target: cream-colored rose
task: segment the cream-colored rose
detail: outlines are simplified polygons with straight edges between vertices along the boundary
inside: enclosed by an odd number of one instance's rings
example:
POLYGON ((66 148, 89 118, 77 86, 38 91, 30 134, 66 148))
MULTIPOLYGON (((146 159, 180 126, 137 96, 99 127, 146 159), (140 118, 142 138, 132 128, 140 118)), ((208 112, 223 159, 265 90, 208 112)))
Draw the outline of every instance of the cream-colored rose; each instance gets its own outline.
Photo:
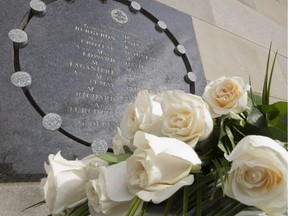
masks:
POLYGON ((150 96, 147 90, 140 90, 136 98, 134 103, 129 104, 125 112, 122 120, 120 124, 120 128, 118 128, 118 134, 114 136, 112 143, 113 143, 113 150, 116 155, 125 153, 123 146, 127 146, 132 151, 136 150, 132 143, 135 135, 136 131, 141 130, 147 132, 153 131, 156 133, 160 130, 158 126, 160 117, 162 113, 161 107, 159 101, 159 96, 156 97, 155 95, 150 96))
POLYGON ((44 198, 46 203, 50 209, 52 214, 56 214, 61 213, 65 209, 74 207, 82 203, 86 200, 85 186, 88 181, 89 174, 87 173, 87 169, 90 163, 97 163, 100 159, 93 155, 87 157, 82 160, 67 160, 63 158, 59 152, 55 155, 50 154, 48 158, 49 162, 48 166, 45 162, 45 170, 48 175, 47 178, 41 179, 41 185, 43 189, 44 193, 44 198))
POLYGON ((130 204, 131 199, 133 199, 134 195, 128 192, 127 182, 126 163, 124 162, 107 167, 102 167, 98 168, 99 174, 97 178, 88 182, 86 186, 86 192, 88 199, 88 203, 90 210, 92 216, 101 214, 112 216, 120 216, 125 214, 130 204))
POLYGON ((212 118, 208 110, 207 106, 201 97, 180 91, 167 91, 163 93, 161 104, 163 112, 163 122, 162 131, 163 135, 169 137, 178 139, 187 143, 189 146, 194 147, 198 141, 204 140, 209 136, 212 131, 213 127, 213 123, 212 118))
POLYGON ((97 178, 99 174, 99 168, 102 167, 106 167, 110 164, 109 163, 101 159, 93 154, 91 155, 90 155, 81 160, 86 166, 86 170, 87 176, 89 180, 92 180, 97 178))
POLYGON ((225 157, 230 161, 232 161, 232 166, 229 172, 229 177, 225 187, 225 194, 247 205, 256 207, 272 215, 281 215, 287 208, 287 198, 288 186, 287 182, 288 162, 288 154, 286 150, 275 141, 267 137, 261 136, 251 135, 242 139, 237 145, 230 155, 225 157))
POLYGON ((159 118, 162 114, 162 110, 159 101, 158 97, 156 95, 152 95, 150 96, 147 90, 140 90, 135 100, 135 106, 137 119, 139 120, 140 126, 139 126, 142 131, 147 131, 152 130, 148 128, 151 128, 157 121, 158 123, 159 118))
POLYGON ((124 146, 126 146, 132 151, 136 150, 135 149, 135 146, 133 146, 132 140, 129 140, 127 139, 123 136, 121 131, 119 127, 118 129, 118 134, 114 136, 113 140, 112 141, 113 146, 112 144, 113 153, 116 155, 124 154, 125 153, 124 146))
POLYGON ((233 116, 244 111, 247 107, 248 100, 247 95, 247 90, 249 89, 249 85, 245 85, 241 77, 235 77, 227 78, 223 76, 214 81, 210 82, 205 88, 204 93, 202 97, 209 106, 212 117, 214 118, 218 117, 222 115, 230 114, 233 116))
POLYGON ((161 107, 159 102, 153 100, 153 96, 150 96, 147 90, 140 90, 133 104, 128 105, 123 118, 120 125, 120 129, 123 137, 124 137, 129 140, 133 139, 136 131, 140 130, 144 131, 151 130, 150 127, 152 127, 154 123, 158 120, 162 113, 161 107))
POLYGON ((137 148, 132 156, 126 160, 127 166, 127 171, 129 178, 129 189, 131 193, 135 194, 144 201, 151 201, 156 204, 161 202, 168 198, 183 186, 192 184, 195 178, 190 173, 193 166, 197 167, 201 165, 201 162, 194 150, 182 141, 172 138, 163 137, 161 138, 138 131, 135 135, 134 144, 137 148))
POLYGON ((129 104, 125 111, 124 115, 120 124, 121 135, 122 134, 127 140, 133 139, 135 132, 139 130, 140 125, 140 121, 137 117, 136 112, 136 108, 134 103, 130 104, 129 104))

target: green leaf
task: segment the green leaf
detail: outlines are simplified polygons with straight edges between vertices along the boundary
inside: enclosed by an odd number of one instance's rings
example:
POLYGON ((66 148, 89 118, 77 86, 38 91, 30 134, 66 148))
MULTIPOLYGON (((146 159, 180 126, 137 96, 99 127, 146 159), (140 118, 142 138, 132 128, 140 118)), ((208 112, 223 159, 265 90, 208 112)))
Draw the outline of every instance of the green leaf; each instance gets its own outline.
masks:
POLYGON ((225 119, 226 121, 227 117, 222 117, 221 120, 220 125, 220 129, 219 142, 226 134, 226 133, 224 129, 225 127, 225 119))
MULTIPOLYGON (((232 212, 236 210, 234 209, 238 209, 239 202, 235 200, 232 200, 232 201, 225 205, 225 207, 220 210, 222 211, 216 212, 218 213, 214 215, 217 216, 234 216, 235 214, 232 215, 228 212, 231 212, 232 210, 232 212)), ((246 207, 244 204, 244 208, 246 207)))
POLYGON ((267 101, 269 105, 270 92, 272 79, 274 70, 275 62, 277 57, 278 51, 275 52, 277 53, 275 53, 271 69, 270 74, 269 82, 268 85, 267 90, 268 96, 267 94, 268 101, 267 101))
POLYGON ((258 135, 261 135, 269 137, 275 140, 280 140, 278 141, 285 142, 286 144, 287 140, 287 133, 284 132, 280 129, 273 127, 266 127, 262 129, 258 132, 258 135))
POLYGON ((218 160, 216 159, 214 160, 212 160, 212 162, 214 165, 220 179, 221 183, 222 190, 224 191, 225 179, 225 177, 224 178, 223 174, 225 175, 225 169, 223 172, 223 169, 220 164, 218 160))
POLYGON ((271 105, 259 105, 261 106, 257 106, 258 110, 263 114, 266 116, 267 121, 275 119, 279 114, 280 112, 275 106, 271 105))
POLYGON ((270 59, 271 51, 272 41, 270 44, 268 55, 266 66, 266 71, 264 81, 262 93, 262 104, 264 105, 268 105, 269 103, 268 93, 267 91, 268 85, 269 68, 270 59))
POLYGON ((129 153, 127 153, 119 155, 115 155, 112 153, 107 153, 99 155, 96 156, 103 160, 108 162, 109 163, 113 164, 121 162, 126 160, 132 155, 129 153))
MULTIPOLYGON (((220 188, 218 188, 216 192, 216 196, 215 199, 211 200, 209 196, 211 194, 207 193, 203 193, 202 198, 202 215, 204 215, 206 216, 218 206, 222 199, 223 201, 222 192, 220 188)), ((190 209, 192 210, 188 212, 191 213, 188 215, 195 215, 196 212, 195 208, 194 209, 190 209)), ((203 192, 206 190, 204 189, 202 192, 203 192)), ((197 209, 197 206, 196 207, 197 209)))
POLYGON ((70 215, 71 216, 86 216, 90 215, 89 211, 88 202, 85 202, 85 203, 75 208, 74 209, 70 215))
POLYGON ((226 154, 231 154, 229 153, 233 150, 233 146, 227 134, 226 136, 222 138, 221 142, 222 142, 226 150, 226 154))
POLYGON ((266 120, 262 113, 256 108, 254 107, 252 107, 251 110, 248 115, 246 120, 245 129, 248 133, 252 134, 258 131, 259 129, 267 126, 266 120))
POLYGON ((128 153, 132 155, 133 153, 129 147, 125 145, 123 147, 125 153, 128 153))
POLYGON ((217 119, 212 132, 210 136, 206 139, 198 142, 195 148, 195 150, 201 159, 201 161, 209 160, 212 158, 218 157, 224 154, 223 153, 220 149, 219 150, 218 143, 219 137, 222 136, 220 133, 224 133, 220 131, 220 127, 219 124, 220 120, 218 119, 217 119))
POLYGON ((234 149, 235 145, 234 138, 234 134, 233 136, 232 132, 228 126, 225 126, 225 131, 230 142, 230 146, 231 146, 229 150, 231 151, 229 153, 234 149))
POLYGON ((229 205, 230 201, 229 199, 223 199, 225 198, 221 199, 221 201, 215 202, 214 205, 212 203, 212 207, 213 207, 209 213, 208 212, 207 216, 214 216, 220 211, 227 205, 229 205))
POLYGON ((248 101, 248 105, 249 103, 249 98, 251 101, 252 106, 248 106, 250 107, 254 106, 255 107, 258 105, 262 105, 262 95, 258 93, 253 91, 251 80, 250 75, 249 77, 249 81, 250 89, 248 95, 249 96, 248 101))
POLYGON ((222 119, 221 117, 220 126, 220 132, 218 140, 218 145, 219 149, 220 149, 225 153, 229 154, 229 153, 232 148, 232 146, 227 135, 225 128, 226 128, 225 123, 225 119, 226 121, 227 117, 223 117, 222 119))
POLYGON ((287 115, 287 102, 282 101, 278 101, 280 102, 277 102, 273 104, 271 104, 271 105, 276 107, 279 111, 280 113, 278 114, 283 115, 287 115))
POLYGON ((216 187, 219 185, 218 181, 220 177, 219 177, 218 173, 215 177, 212 191, 211 192, 210 200, 214 200, 215 194, 218 188, 216 187))
POLYGON ((271 41, 269 49, 267 62, 266 67, 266 72, 263 86, 262 97, 262 105, 269 105, 270 92, 272 80, 275 64, 278 52, 278 51, 275 53, 271 69, 269 74, 269 67, 271 52, 272 43, 271 41))
POLYGON ((212 182, 215 177, 215 173, 211 173, 204 175, 200 178, 197 179, 198 183, 197 184, 193 184, 190 188, 190 193, 191 193, 195 192, 198 188, 208 184, 210 183, 208 182, 212 182))
POLYGON ((239 203, 233 206, 234 207, 229 209, 231 210, 228 210, 226 213, 225 211, 225 216, 234 216, 238 213, 239 213, 245 209, 247 208, 247 206, 239 202, 239 203))
POLYGON ((285 116, 280 116, 277 118, 278 122, 277 120, 275 124, 275 122, 271 122, 271 126, 272 125, 277 128, 283 130, 281 131, 287 132, 287 119, 288 119, 287 115, 283 115, 285 116))
POLYGON ((217 143, 219 143, 215 140, 218 140, 220 133, 220 128, 216 125, 215 125, 211 134, 208 138, 202 141, 199 141, 195 147, 203 152, 208 153, 206 152, 213 150, 211 149, 217 148, 217 143))
POLYGON ((199 180, 199 178, 196 178, 195 183, 192 185, 198 184, 202 184, 201 188, 197 187, 198 189, 191 194, 189 190, 189 208, 188 215, 197 215, 197 207, 198 209, 198 213, 201 205, 201 207, 202 215, 206 215, 208 210, 209 213, 209 206, 215 202, 217 200, 222 197, 222 193, 220 189, 218 188, 216 192, 217 195, 215 199, 211 201, 210 199, 212 190, 213 190, 213 182, 207 183, 204 185, 203 186, 201 181, 202 181, 203 176, 201 176, 199 180), (201 191, 201 195, 200 196, 196 193, 200 191, 201 191), (201 199, 201 204, 199 207, 198 203, 201 199))
POLYGON ((240 140, 244 137, 246 136, 244 131, 242 130, 244 129, 240 124, 238 125, 232 125, 233 129, 233 130, 238 136, 236 137, 240 137, 237 139, 240 140))
POLYGON ((256 92, 251 93, 253 94, 254 101, 256 105, 257 107, 257 105, 261 105, 262 103, 262 95, 256 92))
POLYGON ((230 168, 229 163, 225 158, 220 158, 219 160, 223 169, 224 169, 224 180, 225 182, 228 177, 228 173, 230 168))
POLYGON ((269 105, 264 105, 258 106, 258 109, 266 116, 268 124, 271 127, 275 127, 280 129, 284 132, 287 133, 287 102, 282 101, 269 105))
POLYGON ((40 206, 46 203, 44 199, 43 201, 41 201, 26 208, 21 211, 23 212, 27 210, 35 207, 35 208, 40 206))
POLYGON ((229 154, 229 149, 227 149, 227 143, 225 146, 225 142, 220 141, 218 144, 219 149, 223 150, 221 151, 227 154, 229 154))
POLYGON ((284 131, 285 132, 287 132, 287 102, 282 101, 269 105, 275 107, 279 112, 277 116, 268 123, 272 124, 270 125, 276 127, 284 131))
POLYGON ((250 99, 252 104, 251 108, 253 106, 256 106, 256 104, 254 100, 254 97, 252 87, 252 83, 250 75, 249 76, 249 81, 250 89, 248 95, 248 105, 249 103, 249 97, 250 99))

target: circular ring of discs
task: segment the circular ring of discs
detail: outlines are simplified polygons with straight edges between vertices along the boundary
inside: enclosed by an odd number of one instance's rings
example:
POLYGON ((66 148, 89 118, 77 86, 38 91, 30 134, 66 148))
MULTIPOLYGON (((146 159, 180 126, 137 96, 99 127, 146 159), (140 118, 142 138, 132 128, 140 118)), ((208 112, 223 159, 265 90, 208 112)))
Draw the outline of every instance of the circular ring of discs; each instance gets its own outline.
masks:
MULTIPOLYGON (((49 130, 57 130, 71 139, 86 146, 91 147, 93 153, 98 154, 102 154, 110 150, 106 141, 101 139, 97 139, 90 142, 81 139, 75 136, 61 128, 62 122, 62 117, 55 113, 50 113, 46 114, 38 105, 29 92, 29 88, 32 83, 32 79, 29 73, 20 70, 20 65, 19 54, 18 59, 14 58, 14 65, 15 73, 12 74, 11 79, 12 84, 22 89, 25 95, 29 100, 32 105, 41 116, 43 117, 42 122, 43 127, 49 130)), ((183 59, 184 63, 186 67, 187 73, 184 77, 184 80, 189 84, 193 86, 196 80, 196 76, 193 72, 189 61, 186 55, 186 51, 183 45, 181 45, 175 37, 170 31, 164 21, 159 20, 146 10, 136 1, 123 0, 117 2, 128 6, 131 12, 143 14, 146 17, 155 23, 155 29, 160 33, 165 33, 169 37, 171 41, 175 46, 174 53, 183 59)), ((39 0, 30 0, 30 8, 31 8, 29 16, 25 17, 27 15, 24 16, 19 28, 10 30, 8 34, 9 39, 13 42, 14 49, 14 57, 16 57, 15 52, 19 52, 19 49, 25 47, 28 42, 28 36, 24 30, 30 19, 29 17, 37 16, 38 17, 44 16, 46 13, 46 4, 39 0)), ((195 93, 195 89, 192 89, 190 93, 195 93)), ((105 3, 109 0, 99 0, 105 3)))

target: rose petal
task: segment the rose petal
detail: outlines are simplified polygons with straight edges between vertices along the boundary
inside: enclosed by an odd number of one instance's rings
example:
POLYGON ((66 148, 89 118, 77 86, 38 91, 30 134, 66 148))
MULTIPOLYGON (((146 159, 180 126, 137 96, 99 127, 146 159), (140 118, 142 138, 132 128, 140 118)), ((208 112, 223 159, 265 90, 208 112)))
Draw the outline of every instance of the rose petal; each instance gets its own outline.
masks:
POLYGON ((172 187, 168 186, 168 184, 166 188, 161 188, 161 190, 150 191, 142 190, 141 190, 135 194, 143 200, 147 202, 151 201, 156 204, 160 203, 170 197, 177 191, 182 187, 187 185, 191 185, 193 183, 194 179, 195 178, 191 175, 190 175, 178 182, 172 187))
POLYGON ((226 159, 232 162, 232 166, 229 172, 229 178, 225 185, 225 194, 247 205, 252 205, 257 207, 266 212, 277 215, 283 213, 287 204, 287 194, 288 190, 287 181, 288 152, 275 141, 267 137, 254 135, 250 135, 242 139, 233 150, 230 155, 225 155, 226 159))
POLYGON ((110 199, 117 202, 129 201, 129 200, 133 199, 134 195, 129 192, 128 187, 128 181, 127 176, 128 178, 126 166, 126 161, 124 161, 117 164, 115 164, 106 168, 105 176, 107 191, 107 193, 110 199))
POLYGON ((155 153, 157 155, 161 153, 165 153, 182 159, 188 161, 192 164, 195 165, 199 165, 202 163, 195 151, 193 149, 183 142, 179 140, 171 138, 161 137, 161 138, 148 134, 139 131, 135 133, 134 141, 134 145, 140 148, 144 148, 145 149, 149 147, 151 147, 155 153))
POLYGON ((287 161, 288 156, 288 152, 281 146, 269 137, 253 135, 251 135, 243 138, 236 146, 231 154, 229 155, 226 154, 225 157, 230 161, 234 160, 236 158, 241 157, 241 155, 245 154, 255 148, 267 148, 275 152, 281 156, 280 159, 282 159, 284 163, 288 165, 288 159, 287 161))

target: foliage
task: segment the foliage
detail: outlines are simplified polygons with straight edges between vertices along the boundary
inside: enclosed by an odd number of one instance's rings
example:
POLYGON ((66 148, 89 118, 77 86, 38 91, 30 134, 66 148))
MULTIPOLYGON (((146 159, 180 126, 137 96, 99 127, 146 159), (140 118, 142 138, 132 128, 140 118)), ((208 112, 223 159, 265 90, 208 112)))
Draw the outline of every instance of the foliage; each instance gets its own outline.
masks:
MULTIPOLYGON (((240 140, 249 135, 262 135, 284 143, 284 147, 287 151, 287 102, 282 101, 271 104, 269 102, 272 79, 277 53, 275 55, 270 69, 271 45, 270 45, 262 94, 254 93, 252 87, 249 91, 249 104, 246 110, 237 114, 237 118, 233 118, 228 114, 213 118, 213 131, 207 139, 198 142, 194 149, 198 156, 202 162, 201 169, 192 168, 190 173, 194 175, 194 183, 179 190, 165 201, 157 205, 150 202, 145 202, 137 196, 135 196, 126 212, 126 216, 132 216, 136 214, 144 215, 150 212, 160 208, 164 216, 171 214, 187 216, 187 215, 208 216, 232 216, 249 207, 229 197, 224 195, 224 188, 227 183, 231 162, 227 161, 227 156, 234 150, 240 140)), ((111 165, 125 161, 134 153, 128 148, 124 148, 125 154, 115 155, 112 153, 108 153, 97 156, 111 165)), ((69 211, 65 210, 65 215, 76 216, 90 216, 88 202, 86 202, 69 211)))

